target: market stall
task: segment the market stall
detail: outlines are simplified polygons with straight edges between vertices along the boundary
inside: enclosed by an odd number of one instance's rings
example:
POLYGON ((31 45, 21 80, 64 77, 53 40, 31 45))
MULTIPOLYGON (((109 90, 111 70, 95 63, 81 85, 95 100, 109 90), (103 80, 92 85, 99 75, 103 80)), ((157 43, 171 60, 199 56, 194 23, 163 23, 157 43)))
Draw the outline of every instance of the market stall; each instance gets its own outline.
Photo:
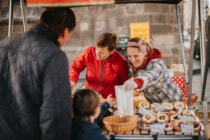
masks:
POLYGON ((117 139, 121 140, 126 139, 126 140, 135 139, 166 139, 170 140, 179 139, 193 139, 200 140, 204 138, 204 127, 203 125, 195 114, 193 110, 189 110, 184 108, 186 107, 183 102, 166 103, 166 102, 161 104, 157 103, 148 103, 148 101, 140 101, 140 105, 138 107, 137 111, 134 116, 130 117, 126 116, 118 118, 117 116, 107 117, 104 120, 104 126, 105 128, 103 132, 109 139, 117 139), (136 115, 138 119, 135 120, 136 115), (137 123, 137 125, 133 125, 137 123))
MULTIPOLYGON (((192 8, 191 31, 191 35, 190 48, 193 48, 193 44, 195 31, 195 16, 196 8, 198 8, 199 21, 199 25, 201 53, 201 70, 202 90, 201 101, 203 106, 204 118, 204 125, 201 125, 202 129, 198 132, 181 132, 175 131, 165 132, 158 132, 160 131, 154 132, 146 131, 139 126, 139 124, 132 130, 128 132, 124 133, 110 133, 104 130, 104 134, 110 139, 200 139, 204 136, 203 131, 207 122, 208 117, 207 114, 207 101, 205 97, 206 76, 207 72, 206 73, 207 68, 206 63, 206 51, 204 43, 205 34, 204 30, 203 21, 203 17, 201 5, 202 4, 201 0, 195 1, 197 0, 192 0, 192 8)), ((180 38, 180 47, 182 54, 185 76, 186 83, 188 86, 188 101, 187 108, 191 110, 191 101, 192 85, 192 81, 193 53, 194 49, 191 49, 190 56, 189 72, 187 72, 186 67, 186 63, 184 50, 181 25, 180 20, 179 9, 179 5, 183 0, 114 0, 100 0, 96 1, 90 0, 83 0, 79 1, 73 0, 64 0, 60 1, 50 0, 27 0, 27 6, 36 7, 40 7, 40 6, 44 7, 67 6, 71 7, 78 6, 100 5, 103 4, 112 4, 135 3, 146 3, 163 4, 167 4, 174 5, 176 9, 177 22, 179 30, 180 38)), ((12 18, 13 10, 12 0, 10 0, 10 7, 9 25, 8 36, 12 35, 11 34, 12 24, 12 18)), ((23 0, 20 0, 23 19, 24 31, 26 31, 26 22, 25 18, 23 0)), ((199 122, 198 118, 195 119, 199 122)))

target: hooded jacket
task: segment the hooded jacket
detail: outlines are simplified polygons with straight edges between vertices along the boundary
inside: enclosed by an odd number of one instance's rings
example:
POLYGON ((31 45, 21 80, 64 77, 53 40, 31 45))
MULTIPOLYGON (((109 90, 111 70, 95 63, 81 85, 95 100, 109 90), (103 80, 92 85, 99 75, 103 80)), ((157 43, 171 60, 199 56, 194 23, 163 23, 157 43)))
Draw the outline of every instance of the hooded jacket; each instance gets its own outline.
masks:
POLYGON ((65 53, 60 50, 56 36, 44 26, 39 25, 29 31, 19 35, 4 39, 0 43, 0 140, 70 140, 71 135, 71 110, 70 89, 68 77, 68 62, 65 53))
POLYGON ((128 78, 128 65, 127 61, 120 53, 115 50, 113 54, 108 58, 105 60, 97 60, 95 52, 95 48, 96 47, 92 46, 88 48, 87 48, 75 59, 71 65, 69 73, 69 79, 74 82, 77 83, 79 76, 80 72, 84 70, 86 67, 86 88, 91 88, 97 91, 105 98, 110 94, 115 98, 115 91, 114 86, 117 85, 122 85, 128 78))
MULTIPOLYGON (((182 96, 181 92, 177 85, 174 83, 169 75, 169 73, 167 67, 163 61, 161 59, 162 55, 160 51, 160 50, 153 48, 151 51, 151 52, 147 58, 145 66, 140 69, 139 68, 136 72, 135 80, 134 80, 137 84, 139 89, 144 92, 145 97, 151 102, 161 102, 159 103, 166 102, 173 102, 181 100, 182 96)), ((132 72, 134 72, 133 69, 132 72)))

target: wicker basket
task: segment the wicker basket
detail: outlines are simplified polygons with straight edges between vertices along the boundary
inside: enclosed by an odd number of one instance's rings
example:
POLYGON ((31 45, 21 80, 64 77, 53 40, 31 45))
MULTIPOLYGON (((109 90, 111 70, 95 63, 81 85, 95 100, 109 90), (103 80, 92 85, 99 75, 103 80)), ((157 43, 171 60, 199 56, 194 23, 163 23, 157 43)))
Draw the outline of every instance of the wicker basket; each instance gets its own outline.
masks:
POLYGON ((103 121, 105 129, 109 132, 116 133, 124 133, 132 130, 137 126, 138 116, 134 115, 130 116, 121 117, 117 116, 109 116, 104 118, 103 121))

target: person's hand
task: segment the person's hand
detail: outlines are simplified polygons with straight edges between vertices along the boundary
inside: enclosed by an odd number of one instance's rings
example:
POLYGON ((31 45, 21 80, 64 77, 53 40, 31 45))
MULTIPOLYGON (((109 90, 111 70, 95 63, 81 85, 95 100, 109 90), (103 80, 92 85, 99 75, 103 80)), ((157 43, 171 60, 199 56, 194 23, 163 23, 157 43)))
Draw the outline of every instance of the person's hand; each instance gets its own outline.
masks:
POLYGON ((70 84, 71 88, 74 88, 76 84, 74 81, 70 81, 70 84))
POLYGON ((131 90, 137 88, 138 86, 136 82, 130 79, 126 81, 125 81, 124 85, 124 89, 127 90, 131 90))
POLYGON ((106 100, 110 105, 112 107, 116 105, 116 99, 111 97, 113 96, 110 94, 109 94, 106 99, 106 100))
POLYGON ((101 94, 97 94, 99 95, 99 104, 102 104, 107 100, 103 98, 101 94))

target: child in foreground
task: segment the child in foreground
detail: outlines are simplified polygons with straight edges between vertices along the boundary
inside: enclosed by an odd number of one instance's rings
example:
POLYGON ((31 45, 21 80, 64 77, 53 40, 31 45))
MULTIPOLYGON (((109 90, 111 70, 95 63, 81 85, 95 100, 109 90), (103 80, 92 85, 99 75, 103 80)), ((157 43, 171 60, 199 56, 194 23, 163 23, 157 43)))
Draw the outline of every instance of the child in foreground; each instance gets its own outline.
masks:
MULTIPOLYGON (((88 139, 95 140, 107 140, 107 139, 102 133, 102 131, 100 127, 95 122, 98 118, 102 119, 104 116, 103 117, 104 112, 108 111, 108 109, 110 106, 110 102, 108 103, 106 102, 104 103, 100 106, 98 94, 93 90, 89 89, 80 89, 76 91, 73 98, 73 112, 72 129, 72 138, 75 140, 84 140, 88 139), (101 107, 105 105, 105 103, 107 107, 101 107), (101 111, 102 108, 102 113, 101 111)), ((103 120, 98 120, 101 121, 103 120)))

